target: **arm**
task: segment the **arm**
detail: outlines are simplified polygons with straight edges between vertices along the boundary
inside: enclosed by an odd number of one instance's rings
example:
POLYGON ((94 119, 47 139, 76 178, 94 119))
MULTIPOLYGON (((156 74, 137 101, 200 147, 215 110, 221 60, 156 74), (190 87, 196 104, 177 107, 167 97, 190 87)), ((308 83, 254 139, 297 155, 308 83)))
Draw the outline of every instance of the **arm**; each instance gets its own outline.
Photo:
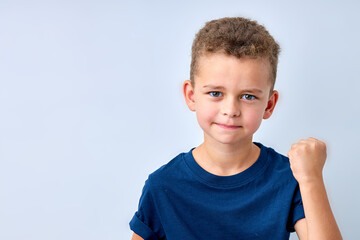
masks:
POLYGON ((144 239, 135 233, 134 232, 131 240, 144 240, 144 239))
POLYGON ((298 221, 295 225, 295 229, 300 239, 314 239, 318 240, 323 239, 329 240, 333 239, 335 240, 342 239, 342 236, 334 218, 326 192, 322 174, 323 167, 326 159, 326 144, 313 138, 309 138, 292 145, 291 149, 288 153, 291 168, 294 176, 299 184, 301 194, 306 218, 298 221))

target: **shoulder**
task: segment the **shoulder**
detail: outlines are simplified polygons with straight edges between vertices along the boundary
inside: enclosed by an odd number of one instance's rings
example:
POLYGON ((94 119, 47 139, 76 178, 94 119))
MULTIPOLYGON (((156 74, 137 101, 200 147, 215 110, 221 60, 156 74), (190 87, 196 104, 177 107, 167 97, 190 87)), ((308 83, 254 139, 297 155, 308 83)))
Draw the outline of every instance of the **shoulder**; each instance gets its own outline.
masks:
POLYGON ((146 182, 153 187, 161 186, 165 183, 170 183, 180 176, 182 176, 184 171, 184 156, 185 152, 181 152, 183 153, 180 153, 174 157, 167 163, 163 165, 156 170, 150 174, 146 182))
POLYGON ((268 169, 271 173, 272 177, 276 177, 285 179, 289 181, 296 181, 294 177, 293 176, 290 166, 289 158, 273 149, 273 148, 262 145, 262 149, 265 151, 268 159, 268 163, 269 163, 268 169))
POLYGON ((268 156, 268 158, 278 165, 284 167, 290 167, 289 158, 286 156, 280 153, 273 149, 274 148, 264 146, 265 150, 266 149, 268 156))
POLYGON ((277 165, 285 167, 288 166, 290 166, 289 162, 289 158, 286 156, 278 152, 271 147, 266 146, 260 143, 257 143, 261 148, 262 151, 265 151, 268 159, 277 165))

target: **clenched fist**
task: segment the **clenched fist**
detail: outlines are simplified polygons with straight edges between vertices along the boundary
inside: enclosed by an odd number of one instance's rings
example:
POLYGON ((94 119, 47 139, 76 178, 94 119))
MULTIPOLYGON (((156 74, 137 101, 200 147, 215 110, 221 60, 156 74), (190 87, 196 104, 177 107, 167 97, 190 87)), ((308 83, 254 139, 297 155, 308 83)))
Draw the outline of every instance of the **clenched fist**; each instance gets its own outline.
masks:
POLYGON ((318 140, 314 138, 309 138, 305 140, 300 140, 299 142, 292 145, 290 150, 287 154, 289 158, 290 162, 290 166, 294 176, 299 183, 299 184, 306 183, 314 181, 322 180, 322 172, 326 159, 326 147, 325 143, 318 140))

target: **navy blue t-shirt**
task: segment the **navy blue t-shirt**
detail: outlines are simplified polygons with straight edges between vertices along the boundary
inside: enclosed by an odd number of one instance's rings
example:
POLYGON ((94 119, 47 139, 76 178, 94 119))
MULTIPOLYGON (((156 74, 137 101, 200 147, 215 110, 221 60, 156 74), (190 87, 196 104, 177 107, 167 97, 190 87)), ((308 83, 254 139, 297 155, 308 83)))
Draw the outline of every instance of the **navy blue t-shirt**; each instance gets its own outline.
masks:
POLYGON ((136 233, 146 240, 166 239, 171 240, 201 240, 254 239, 289 239, 290 232, 294 232, 294 225, 297 220, 305 217, 298 183, 292 174, 288 158, 259 143, 254 143, 261 148, 259 159, 251 166, 240 173, 230 176, 218 176, 208 172, 198 165, 192 154, 193 147, 189 152, 179 154, 168 163, 149 175, 142 192, 138 209, 130 223, 130 228, 136 233))

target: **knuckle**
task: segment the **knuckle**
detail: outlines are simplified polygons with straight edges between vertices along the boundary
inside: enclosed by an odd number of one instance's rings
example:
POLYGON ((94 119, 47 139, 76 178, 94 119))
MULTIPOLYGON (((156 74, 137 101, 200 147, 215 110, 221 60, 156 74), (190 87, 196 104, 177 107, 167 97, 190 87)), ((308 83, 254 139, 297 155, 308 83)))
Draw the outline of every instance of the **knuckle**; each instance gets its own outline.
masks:
POLYGON ((308 150, 311 145, 308 143, 304 144, 302 146, 303 151, 304 150, 308 150))

